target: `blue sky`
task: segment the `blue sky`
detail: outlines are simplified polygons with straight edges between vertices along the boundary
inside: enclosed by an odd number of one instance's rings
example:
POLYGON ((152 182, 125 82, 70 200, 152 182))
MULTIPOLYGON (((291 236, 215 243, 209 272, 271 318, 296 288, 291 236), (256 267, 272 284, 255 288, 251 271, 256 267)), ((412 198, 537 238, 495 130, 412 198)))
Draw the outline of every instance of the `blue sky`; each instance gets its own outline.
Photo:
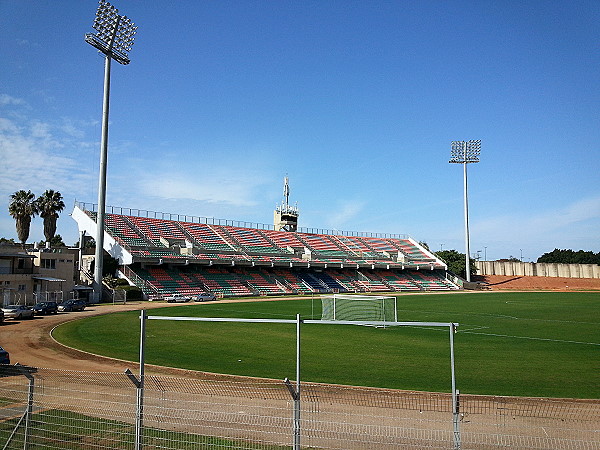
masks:
MULTIPOLYGON (((112 65, 107 205, 271 224, 273 208, 281 201, 283 176, 290 176, 291 201, 299 203, 301 227, 408 234, 432 247, 464 251, 462 166, 448 163, 452 140, 482 139, 481 163, 469 165, 471 250, 492 259, 514 256, 529 261, 557 247, 600 251, 600 65, 599 38, 600 4, 596 1, 418 1, 177 1, 113 0, 113 4, 139 26, 129 66, 112 65)), ((40 194, 46 189, 60 190, 68 206, 60 218, 58 231, 69 245, 77 241, 77 228, 69 214, 74 200, 96 203, 103 74, 103 60, 83 38, 91 29, 97 1, 2 0, 0 10, 0 236, 17 238, 13 219, 6 213, 10 194, 22 188, 40 194)), ((30 241, 43 239, 41 218, 33 221, 30 241)))

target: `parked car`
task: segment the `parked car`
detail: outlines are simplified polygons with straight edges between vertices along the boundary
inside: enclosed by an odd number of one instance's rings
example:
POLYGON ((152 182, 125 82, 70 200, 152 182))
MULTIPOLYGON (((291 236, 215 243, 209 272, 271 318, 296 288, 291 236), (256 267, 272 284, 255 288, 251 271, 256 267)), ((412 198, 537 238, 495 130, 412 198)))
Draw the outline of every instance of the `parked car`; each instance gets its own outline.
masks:
POLYGON ((2 309, 0 309, 0 322, 1 324, 4 320, 4 311, 3 313, 2 309))
POLYGON ((49 301, 47 302, 40 302, 33 306, 33 310, 35 314, 56 314, 58 310, 58 306, 57 302, 49 301))
POLYGON ((216 300, 216 298, 215 294, 206 292, 207 293, 203 293, 199 294, 195 297, 195 301, 199 301, 201 302, 208 301, 212 301, 216 300))
POLYGON ((83 300, 67 300, 58 305, 58 311, 63 311, 67 312, 74 311, 83 311, 87 305, 85 301, 83 300))
POLYGON ((8 351, 4 350, 1 346, 0 349, 0 364, 10 364, 10 359, 8 351))
POLYGON ((10 318, 19 320, 24 319, 32 319, 34 316, 34 311, 30 308, 26 306, 22 305, 8 305, 1 308, 4 314, 4 318, 10 318))
POLYGON ((183 294, 179 293, 175 293, 165 297, 165 300, 170 303, 173 302, 186 302, 190 301, 190 297, 188 296, 184 296, 183 294))

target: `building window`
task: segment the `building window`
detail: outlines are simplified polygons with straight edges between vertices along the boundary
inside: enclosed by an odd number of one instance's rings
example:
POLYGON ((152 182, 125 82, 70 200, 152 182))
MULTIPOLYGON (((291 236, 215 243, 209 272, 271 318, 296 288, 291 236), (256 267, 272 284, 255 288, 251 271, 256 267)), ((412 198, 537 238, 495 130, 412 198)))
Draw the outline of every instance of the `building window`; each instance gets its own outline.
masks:
POLYGON ((24 259, 20 258, 18 260, 18 269, 24 269, 24 263, 25 263, 24 259))
POLYGON ((18 286, 18 290, 21 291, 25 291, 26 287, 25 285, 21 284, 19 285, 18 286))
POLYGON ((45 259, 41 261, 41 268, 46 269, 56 269, 56 260, 54 259, 45 259))

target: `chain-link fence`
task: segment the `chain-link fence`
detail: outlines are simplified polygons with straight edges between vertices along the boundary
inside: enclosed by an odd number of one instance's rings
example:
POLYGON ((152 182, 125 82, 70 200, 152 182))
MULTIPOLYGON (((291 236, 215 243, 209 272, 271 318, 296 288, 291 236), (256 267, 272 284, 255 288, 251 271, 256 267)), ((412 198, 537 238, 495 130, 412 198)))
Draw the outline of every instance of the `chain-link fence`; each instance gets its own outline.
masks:
POLYGON ((563 449, 600 449, 600 401, 478 396, 460 395, 460 434, 458 442, 454 433, 451 395, 306 383, 301 384, 299 421, 295 424, 293 389, 282 381, 247 378, 219 378, 207 379, 146 376, 141 391, 135 376, 121 373, 97 373, 39 369, 15 366, 0 366, 0 447, 6 449, 266 449, 313 448, 352 449, 429 448, 495 449, 506 448, 563 449))

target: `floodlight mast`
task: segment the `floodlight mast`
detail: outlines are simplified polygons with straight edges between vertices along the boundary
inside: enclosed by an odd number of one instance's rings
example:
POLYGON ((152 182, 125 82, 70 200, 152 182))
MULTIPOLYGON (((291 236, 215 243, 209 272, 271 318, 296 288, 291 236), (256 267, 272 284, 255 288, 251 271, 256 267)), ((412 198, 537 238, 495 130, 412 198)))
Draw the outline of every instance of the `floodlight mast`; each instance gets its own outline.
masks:
POLYGON ((137 28, 128 17, 117 14, 118 10, 108 2, 104 0, 100 0, 93 26, 97 34, 89 33, 85 35, 85 41, 97 49, 105 56, 103 105, 99 176, 97 223, 95 260, 93 301, 98 303, 101 299, 102 287, 103 257, 104 231, 106 185, 106 173, 108 138, 108 128, 110 85, 110 72, 112 59, 123 65, 129 64, 130 60, 128 54, 133 44, 137 28))
POLYGON ((468 193, 467 170, 467 164, 479 162, 479 158, 481 147, 481 140, 471 140, 469 141, 453 141, 451 145, 451 158, 449 163, 456 163, 463 164, 464 182, 464 210, 465 232, 465 251, 466 261, 465 265, 466 273, 466 281, 471 282, 470 267, 470 250, 469 229, 468 206, 468 193))

